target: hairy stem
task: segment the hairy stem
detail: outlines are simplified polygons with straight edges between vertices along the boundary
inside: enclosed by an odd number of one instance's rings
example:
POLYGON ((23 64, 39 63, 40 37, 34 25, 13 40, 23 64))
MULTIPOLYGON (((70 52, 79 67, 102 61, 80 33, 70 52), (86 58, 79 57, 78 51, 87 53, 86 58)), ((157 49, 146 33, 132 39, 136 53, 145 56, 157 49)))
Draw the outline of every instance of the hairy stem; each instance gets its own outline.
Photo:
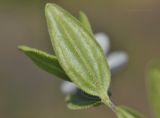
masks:
POLYGON ((108 96, 104 96, 106 97, 103 97, 102 102, 107 106, 115 113, 117 108, 116 109, 116 105, 114 105, 108 96))

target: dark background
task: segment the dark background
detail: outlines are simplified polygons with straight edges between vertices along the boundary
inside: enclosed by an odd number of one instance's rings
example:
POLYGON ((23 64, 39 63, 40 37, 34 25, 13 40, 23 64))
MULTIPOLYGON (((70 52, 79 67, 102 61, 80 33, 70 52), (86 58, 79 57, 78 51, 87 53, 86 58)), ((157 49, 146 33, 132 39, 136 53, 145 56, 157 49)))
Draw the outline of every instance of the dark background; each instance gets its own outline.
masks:
POLYGON ((104 118, 114 118, 114 115, 107 107, 103 106, 87 110, 77 111, 72 111, 66 108, 66 105, 64 99, 64 95, 60 92, 59 88, 61 81, 57 79, 45 72, 39 69, 25 56, 17 50, 17 45, 23 44, 44 50, 53 53, 47 29, 44 13, 44 7, 46 2, 53 2, 58 4, 69 11, 76 16, 78 16, 79 11, 84 11, 88 16, 91 22, 94 32, 94 33, 101 32, 107 33, 111 39, 112 51, 119 50, 123 50, 127 52, 130 60, 124 71, 117 74, 112 77, 112 83, 113 99, 116 104, 126 105, 135 109, 142 113, 146 116, 150 117, 150 112, 146 88, 146 72, 148 63, 152 60, 160 57, 160 4, 159 0, 121 0, 119 1, 113 0, 47 0, 0 0, 0 117, 3 118, 77 118, 95 118, 99 117, 104 118))

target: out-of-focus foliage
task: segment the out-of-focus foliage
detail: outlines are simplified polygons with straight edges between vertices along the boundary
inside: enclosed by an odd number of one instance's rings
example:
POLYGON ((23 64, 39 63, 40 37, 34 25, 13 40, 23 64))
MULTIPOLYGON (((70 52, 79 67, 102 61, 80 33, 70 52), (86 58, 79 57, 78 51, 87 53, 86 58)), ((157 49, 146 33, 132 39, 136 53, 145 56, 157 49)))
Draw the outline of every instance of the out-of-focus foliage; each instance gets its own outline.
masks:
POLYGON ((138 113, 133 110, 123 106, 119 107, 117 107, 117 111, 116 112, 117 118, 145 118, 140 114, 138 113))
POLYGON ((148 87, 150 102, 153 109, 152 111, 154 112, 155 118, 160 118, 160 63, 155 63, 153 64, 152 64, 149 71, 149 75, 147 83, 148 84, 147 88, 148 87))

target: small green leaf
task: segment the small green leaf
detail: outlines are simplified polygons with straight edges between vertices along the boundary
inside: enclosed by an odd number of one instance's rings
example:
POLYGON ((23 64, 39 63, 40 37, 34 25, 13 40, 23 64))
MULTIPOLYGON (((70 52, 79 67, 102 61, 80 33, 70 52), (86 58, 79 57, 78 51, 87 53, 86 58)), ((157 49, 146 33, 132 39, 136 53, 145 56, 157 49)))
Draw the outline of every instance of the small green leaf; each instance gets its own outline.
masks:
POLYGON ((84 96, 80 94, 78 93, 80 92, 77 92, 73 95, 68 95, 66 98, 67 105, 69 109, 75 110, 84 109, 91 108, 97 106, 101 104, 101 100, 99 99, 88 98, 90 97, 88 96, 84 96))
POLYGON ((136 112, 135 111, 123 106, 119 107, 117 107, 116 112, 117 118, 144 118, 142 115, 136 112))
POLYGON ((23 52, 38 66, 44 70, 52 74, 57 76, 58 77, 67 81, 71 81, 70 80, 67 75, 66 75, 64 71, 59 64, 59 63, 56 57, 52 55, 48 54, 45 52, 32 48, 25 46, 19 46, 19 49, 23 52))
POLYGON ((110 74, 109 67, 107 63, 106 58, 100 46, 96 41, 92 34, 88 32, 80 22, 79 20, 78 20, 69 13, 57 5, 55 4, 50 4, 50 3, 46 5, 46 9, 45 10, 47 22, 52 44, 54 48, 56 55, 61 66, 72 81, 82 90, 91 95, 97 96, 101 98, 103 102, 104 101, 108 102, 109 98, 106 92, 108 90, 110 83, 110 74))
POLYGON ((89 21, 87 16, 84 12, 80 12, 80 16, 79 19, 83 26, 92 34, 92 29, 89 21))
POLYGON ((160 118, 160 61, 159 63, 155 63, 151 65, 149 72, 149 75, 147 83, 148 85, 149 96, 153 110, 154 113, 156 118, 160 118))

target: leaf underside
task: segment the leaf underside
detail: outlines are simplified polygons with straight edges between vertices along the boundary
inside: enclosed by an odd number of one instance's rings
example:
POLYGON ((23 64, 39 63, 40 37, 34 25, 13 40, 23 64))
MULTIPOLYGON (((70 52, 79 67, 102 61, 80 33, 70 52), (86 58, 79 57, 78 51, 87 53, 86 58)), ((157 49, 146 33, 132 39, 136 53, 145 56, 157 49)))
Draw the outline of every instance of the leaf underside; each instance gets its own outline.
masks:
POLYGON ((108 65, 104 54, 98 43, 96 41, 92 35, 78 20, 71 15, 66 11, 58 6, 54 4, 48 4, 47 3, 45 13, 46 11, 46 15, 48 26, 49 32, 54 50, 55 48, 56 55, 60 64, 66 73, 75 84, 81 89, 87 93, 93 95, 98 96, 102 96, 106 95, 106 90, 107 92, 110 82, 110 74, 108 65))

